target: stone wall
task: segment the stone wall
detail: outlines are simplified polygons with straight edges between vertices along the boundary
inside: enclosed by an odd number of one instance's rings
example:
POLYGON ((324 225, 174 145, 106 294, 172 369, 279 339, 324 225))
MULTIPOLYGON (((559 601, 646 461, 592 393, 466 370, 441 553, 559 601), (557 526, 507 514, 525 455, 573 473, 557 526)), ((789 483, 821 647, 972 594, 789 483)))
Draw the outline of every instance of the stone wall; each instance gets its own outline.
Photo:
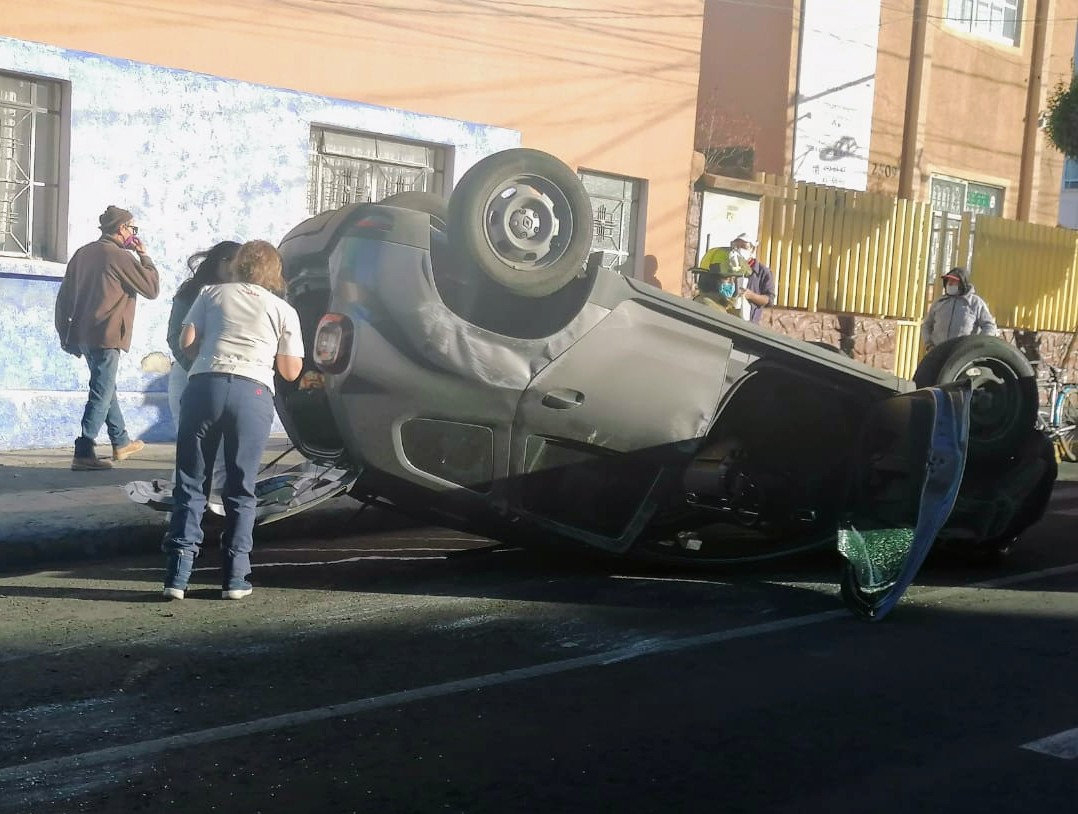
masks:
MULTIPOLYGON (((683 268, 687 271, 683 274, 681 292, 682 296, 691 297, 694 281, 690 271, 697 263, 697 250, 700 240, 700 226, 702 215, 702 209, 703 193, 698 191, 691 191, 688 200, 686 230, 686 245, 683 268)), ((694 157, 698 156, 702 159, 701 154, 695 152, 694 157)))
MULTIPOLYGON (((839 348, 850 357, 880 369, 894 370, 897 321, 858 316, 808 312, 781 308, 765 309, 761 324, 783 334, 807 341, 824 342, 839 348)), ((1078 348, 1073 353, 1064 368, 1064 357, 1072 335, 1068 333, 1015 331, 1002 329, 1000 338, 1017 345, 1027 358, 1065 369, 1067 381, 1078 381, 1078 348)))
POLYGON ((892 320, 877 319, 858 316, 808 312, 776 308, 765 309, 761 324, 783 334, 807 341, 822 342, 838 348, 852 358, 881 369, 892 370, 895 364, 896 322, 892 320))

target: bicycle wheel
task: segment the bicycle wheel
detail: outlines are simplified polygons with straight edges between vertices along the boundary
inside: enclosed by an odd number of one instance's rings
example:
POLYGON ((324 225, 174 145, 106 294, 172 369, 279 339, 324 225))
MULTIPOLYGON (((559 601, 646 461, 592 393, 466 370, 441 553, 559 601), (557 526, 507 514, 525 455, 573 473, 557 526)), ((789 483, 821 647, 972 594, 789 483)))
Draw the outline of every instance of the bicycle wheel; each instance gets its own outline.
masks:
POLYGON ((1070 462, 1078 462, 1078 387, 1072 387, 1065 390, 1059 397, 1062 403, 1059 412, 1060 426, 1068 428, 1059 433, 1057 444, 1064 459, 1070 462))

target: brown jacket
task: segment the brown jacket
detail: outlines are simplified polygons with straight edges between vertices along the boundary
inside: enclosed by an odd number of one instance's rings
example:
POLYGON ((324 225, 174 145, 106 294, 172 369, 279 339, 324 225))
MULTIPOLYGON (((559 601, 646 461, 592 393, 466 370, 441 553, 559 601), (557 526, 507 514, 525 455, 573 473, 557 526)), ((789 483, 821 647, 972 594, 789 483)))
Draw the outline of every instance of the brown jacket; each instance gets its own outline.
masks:
POLYGON ((130 349, 137 295, 141 294, 149 299, 155 299, 159 293, 159 275, 149 255, 143 255, 138 259, 129 251, 122 248, 110 237, 103 237, 78 249, 69 261, 57 298, 55 308, 55 323, 62 347, 69 352, 78 354, 78 347, 130 349))

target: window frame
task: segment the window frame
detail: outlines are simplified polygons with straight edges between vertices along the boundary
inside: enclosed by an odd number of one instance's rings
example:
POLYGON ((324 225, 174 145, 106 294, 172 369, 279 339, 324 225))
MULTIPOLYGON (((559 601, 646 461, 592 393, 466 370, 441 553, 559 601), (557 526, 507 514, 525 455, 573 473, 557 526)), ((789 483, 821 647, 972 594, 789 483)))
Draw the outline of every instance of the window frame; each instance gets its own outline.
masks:
POLYGON ((1024 0, 947 0, 944 15, 945 23, 948 28, 1003 45, 1017 48, 1021 46, 1024 0), (1005 32, 1007 24, 1006 15, 1007 10, 1012 10, 1014 15, 1014 36, 1007 36, 1005 32), (985 24, 978 24, 978 13, 982 7, 986 7, 990 18, 985 24), (994 27, 997 11, 1000 16, 998 30, 994 27))
MULTIPOLYGON (((321 207, 322 203, 327 202, 327 195, 324 191, 324 173, 327 160, 350 161, 375 168, 398 168, 429 171, 430 182, 424 190, 444 197, 451 182, 452 146, 402 137, 390 134, 359 130, 327 124, 312 123, 310 127, 310 139, 308 167, 308 195, 307 206, 309 214, 313 215, 357 201, 340 201, 338 196, 331 196, 330 206, 321 207), (357 146, 364 142, 373 143, 375 155, 351 155, 344 152, 327 152, 324 147, 326 134, 345 139, 355 139, 357 146), (377 156, 380 145, 419 148, 428 151, 428 156, 434 159, 423 162, 384 158, 377 156)), ((390 195, 404 190, 391 190, 373 200, 381 200, 390 195)), ((374 184, 367 188, 369 192, 377 192, 374 184)))
POLYGON ((620 272, 628 277, 639 279, 643 276, 644 236, 643 220, 646 212, 647 190, 646 179, 582 167, 577 172, 587 190, 592 206, 592 251, 601 251, 605 254, 601 265, 607 268, 620 268, 620 272), (597 234, 600 226, 610 221, 599 221, 603 216, 596 204, 597 200, 623 206, 628 205, 628 214, 620 219, 621 223, 624 250, 605 248, 595 244, 610 235, 597 234), (599 180, 627 185, 632 192, 628 197, 593 191, 587 188, 588 177, 599 180), (606 257, 609 253, 615 256, 609 263, 606 257), (627 229, 630 235, 623 235, 627 229))
POLYGON ((1062 189, 1066 191, 1078 190, 1078 160, 1070 158, 1065 158, 1064 167, 1062 177, 1062 189))
MULTIPOLYGON (((0 235, 0 257, 15 260, 36 260, 48 262, 62 262, 66 261, 69 194, 71 83, 52 77, 0 69, 0 77, 31 84, 31 99, 29 103, 0 98, 0 107, 13 111, 26 111, 30 117, 30 142, 27 153, 25 168, 20 168, 26 175, 26 188, 29 201, 25 234, 27 245, 21 250, 5 249, 6 235, 0 235), (42 115, 55 117, 53 142, 55 174, 55 182, 41 180, 38 175, 40 143, 40 119, 42 115), (52 232, 42 235, 41 230, 46 228, 38 221, 38 207, 34 204, 35 191, 54 190, 54 202, 48 206, 47 218, 52 220, 52 232), (58 106, 54 108, 40 101, 43 85, 49 86, 58 106)), ((12 160, 18 160, 14 154, 17 143, 12 137, 12 160)), ((12 197, 14 201, 21 194, 17 191, 12 197)), ((5 146, 0 141, 0 152, 5 146)), ((19 237, 11 235, 17 242, 19 237)))

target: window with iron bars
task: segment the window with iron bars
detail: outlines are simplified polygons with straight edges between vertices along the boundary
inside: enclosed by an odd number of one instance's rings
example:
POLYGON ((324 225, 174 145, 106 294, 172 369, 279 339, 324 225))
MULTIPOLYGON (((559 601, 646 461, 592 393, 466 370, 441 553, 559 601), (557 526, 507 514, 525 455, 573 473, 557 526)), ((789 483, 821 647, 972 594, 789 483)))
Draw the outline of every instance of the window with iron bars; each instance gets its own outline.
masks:
POLYGON ((947 26, 968 31, 986 38, 1004 42, 1013 45, 1019 45, 1021 0, 947 0, 946 15, 947 26))
POLYGON ((396 193, 408 191, 424 191, 444 195, 447 148, 394 139, 380 135, 360 133, 315 126, 311 128, 308 194, 308 212, 313 215, 356 202, 376 202, 396 193))
POLYGON ((0 255, 58 261, 64 248, 60 228, 61 212, 66 202, 66 187, 61 158, 65 111, 63 107, 64 88, 62 83, 28 76, 0 73, 0 255))
POLYGON ((591 200, 593 220, 593 232, 592 251, 603 251, 602 266, 616 270, 627 276, 634 276, 636 269, 641 194, 643 182, 637 179, 581 170, 579 174, 591 200))

